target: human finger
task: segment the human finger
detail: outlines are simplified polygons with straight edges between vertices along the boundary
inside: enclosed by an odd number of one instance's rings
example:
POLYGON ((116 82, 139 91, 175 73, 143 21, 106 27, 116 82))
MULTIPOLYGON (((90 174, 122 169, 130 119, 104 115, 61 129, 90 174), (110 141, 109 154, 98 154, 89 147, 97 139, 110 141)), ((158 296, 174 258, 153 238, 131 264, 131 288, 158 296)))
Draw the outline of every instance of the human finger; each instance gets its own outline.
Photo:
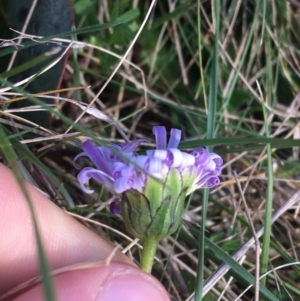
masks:
MULTIPOLYGON (((0 214, 0 260, 1 272, 5 272, 5 277, 1 277, 0 286, 0 295, 21 283, 38 275, 39 273, 37 245, 32 222, 28 205, 13 174, 10 169, 0 164, 0 185, 1 189, 0 200, 1 207, 0 214)), ((27 184, 26 187, 30 195, 42 241, 51 269, 55 269, 77 263, 105 260, 111 253, 114 248, 114 246, 86 227, 78 222, 50 201, 31 185, 27 184)), ((129 264, 133 264, 127 256, 117 251, 111 260, 115 261, 124 262, 129 264)))

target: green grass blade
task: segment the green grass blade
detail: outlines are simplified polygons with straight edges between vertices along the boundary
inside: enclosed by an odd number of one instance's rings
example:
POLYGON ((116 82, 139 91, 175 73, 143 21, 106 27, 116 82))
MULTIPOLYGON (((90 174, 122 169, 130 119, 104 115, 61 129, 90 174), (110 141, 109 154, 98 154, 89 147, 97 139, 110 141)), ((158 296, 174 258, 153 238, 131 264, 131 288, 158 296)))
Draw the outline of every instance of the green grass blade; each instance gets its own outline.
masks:
MULTIPOLYGON (((267 145, 267 185, 266 200, 264 221, 264 225, 265 229, 263 234, 262 249, 260 266, 260 273, 265 274, 268 269, 268 265, 270 249, 271 231, 272 223, 271 223, 273 203, 273 184, 274 186, 273 175, 272 149, 270 142, 267 145)), ((267 92, 267 98, 265 101, 269 103, 272 107, 272 77, 271 63, 270 56, 267 55, 267 70, 266 74, 267 92)), ((270 133, 268 117, 266 110, 265 104, 263 101, 262 106, 266 137, 270 139, 270 133)), ((270 54, 271 48, 271 44, 270 37, 268 34, 265 36, 266 44, 266 52, 270 54)), ((265 277, 260 281, 264 284, 266 284, 267 277, 265 277)), ((266 1, 264 1, 264 9, 266 13, 266 1)), ((265 19, 266 17, 265 13, 264 15, 265 19)))
POLYGON ((13 76, 22 72, 43 62, 49 59, 49 56, 47 56, 43 54, 31 60, 24 63, 23 64, 13 68, 11 70, 4 72, 0 74, 0 77, 5 78, 7 78, 13 76))
MULTIPOLYGON (((99 31, 120 25, 124 23, 132 20, 138 17, 139 13, 135 10, 132 10, 131 13, 124 16, 113 22, 111 22, 89 26, 83 28, 70 31, 69 32, 61 33, 45 37, 42 38, 38 40, 39 42, 46 41, 56 38, 63 38, 69 36, 90 33, 99 31)), ((11 53, 17 50, 13 47, 5 47, 7 48, 2 48, 0 51, 0 57, 11 53)), ((23 45, 21 49, 23 49, 36 45, 37 42, 33 41, 25 41, 25 42, 21 44, 23 45)))
MULTIPOLYGON (((214 137, 214 132, 216 109, 217 98, 218 84, 218 70, 219 50, 218 46, 219 40, 220 6, 220 1, 218 0, 214 2, 215 4, 215 31, 213 53, 211 72, 209 93, 208 102, 207 130, 207 138, 210 139, 214 137)), ((202 300, 202 294, 204 279, 204 263, 205 253, 204 248, 205 232, 206 218, 209 195, 209 190, 204 188, 203 194, 202 207, 200 236, 198 250, 199 250, 197 272, 197 276, 195 292, 195 300, 198 301, 202 300)), ((200 0, 197 0, 197 6, 198 24, 200 21, 200 0)), ((201 41, 201 30, 198 34, 199 41, 201 41)), ((208 147, 208 150, 211 151, 213 147, 208 147)), ((201 48, 197 50, 201 53, 201 48)), ((199 42, 200 46, 202 44, 199 42)))
POLYGON ((230 145, 234 146, 246 144, 248 148, 250 144, 257 147, 259 149, 264 147, 269 144, 274 148, 287 148, 295 146, 300 146, 300 141, 295 139, 274 138, 266 137, 232 137, 228 138, 220 138, 206 139, 187 141, 180 143, 180 148, 192 148, 196 147, 200 145, 208 146, 223 145, 230 145))

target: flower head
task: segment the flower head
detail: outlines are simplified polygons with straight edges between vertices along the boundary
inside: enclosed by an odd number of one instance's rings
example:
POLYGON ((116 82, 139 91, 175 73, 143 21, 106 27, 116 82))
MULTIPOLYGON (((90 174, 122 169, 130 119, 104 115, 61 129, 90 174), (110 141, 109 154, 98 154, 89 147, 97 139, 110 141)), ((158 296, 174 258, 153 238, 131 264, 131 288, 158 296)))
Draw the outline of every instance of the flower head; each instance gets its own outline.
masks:
MULTIPOLYGON (((218 176, 221 172, 222 159, 218 154, 208 152, 204 147, 199 147, 190 153, 184 152, 178 149, 181 136, 181 130, 171 128, 170 137, 168 144, 166 128, 162 126, 156 126, 152 128, 156 139, 156 150, 147 150, 145 155, 138 155, 134 152, 138 146, 148 139, 139 139, 128 143, 116 144, 111 144, 107 147, 103 146, 96 147, 92 141, 88 140, 82 144, 83 152, 75 157, 75 161, 82 156, 88 156, 96 168, 86 167, 78 173, 78 180, 83 191, 87 193, 93 193, 93 191, 86 188, 85 184, 92 178, 99 182, 121 198, 122 213, 127 229, 137 237, 152 237, 159 239, 175 231, 178 227, 183 209, 185 196, 202 187, 212 188, 220 183, 218 176)), ((118 214, 120 206, 117 200, 111 204, 111 211, 118 214)))
POLYGON ((156 150, 150 150, 146 151, 146 155, 136 155, 134 150, 143 142, 147 142, 147 139, 139 139, 128 143, 116 144, 110 144, 110 149, 105 146, 96 147, 92 141, 88 140, 82 144, 83 152, 76 156, 74 161, 83 156, 87 156, 94 164, 96 168, 86 167, 78 174, 78 179, 83 191, 87 193, 95 192, 86 188, 85 184, 92 178, 104 185, 116 194, 120 194, 128 190, 133 189, 142 192, 145 187, 147 180, 151 176, 158 179, 162 179, 172 170, 176 170, 183 175, 192 179, 188 184, 187 195, 199 188, 203 187, 212 188, 220 183, 218 176, 221 172, 221 166, 223 162, 220 156, 214 153, 209 153, 204 147, 198 147, 190 154, 180 151, 178 147, 181 137, 181 131, 177 129, 171 129, 171 135, 167 145, 166 129, 162 126, 155 126, 152 131, 156 138, 156 150), (116 154, 111 149, 115 149, 120 155, 116 154))

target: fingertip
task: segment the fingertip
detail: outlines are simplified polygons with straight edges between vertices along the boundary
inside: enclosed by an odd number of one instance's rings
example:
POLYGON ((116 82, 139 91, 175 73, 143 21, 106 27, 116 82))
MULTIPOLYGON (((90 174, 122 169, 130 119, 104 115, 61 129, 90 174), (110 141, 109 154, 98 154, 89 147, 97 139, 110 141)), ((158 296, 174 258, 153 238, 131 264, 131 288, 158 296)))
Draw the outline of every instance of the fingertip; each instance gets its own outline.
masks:
POLYGON ((119 270, 115 270, 109 279, 101 286, 96 301, 115 301, 120 300, 135 301, 139 300, 148 301, 166 301, 170 300, 167 293, 160 282, 155 278, 149 274, 142 271, 137 268, 129 267, 121 268, 120 266, 119 270))
MULTIPOLYGON (((121 300, 132 301, 170 301, 168 294, 160 282, 152 276, 128 264, 113 262, 109 264, 103 264, 93 268, 72 270, 55 276, 53 281, 56 295, 58 301, 83 301, 117 301, 121 300)), ((43 291, 41 285, 37 285, 16 298, 14 301, 40 300, 44 300, 43 291)))

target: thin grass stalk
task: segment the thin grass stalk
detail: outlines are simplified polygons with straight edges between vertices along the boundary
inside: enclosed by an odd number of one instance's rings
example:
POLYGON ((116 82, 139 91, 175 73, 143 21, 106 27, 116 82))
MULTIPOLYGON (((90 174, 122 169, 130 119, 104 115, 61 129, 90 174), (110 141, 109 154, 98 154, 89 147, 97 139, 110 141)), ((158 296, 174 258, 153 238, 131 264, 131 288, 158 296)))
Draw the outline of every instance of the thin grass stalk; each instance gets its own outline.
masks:
MULTIPOLYGON (((271 234, 271 228, 272 224, 271 220, 272 216, 273 200, 273 187, 274 183, 273 178, 272 150, 271 145, 269 142, 267 145, 267 184, 266 201, 264 221, 265 230, 263 236, 260 273, 263 274, 267 273, 268 266, 270 246, 271 234)), ((266 44, 266 52, 267 70, 266 74, 267 92, 267 98, 265 101, 269 101, 269 106, 272 107, 272 72, 271 57, 267 54, 271 53, 271 44, 270 37, 268 34, 265 36, 266 44)), ((269 126, 268 117, 266 110, 265 104, 263 102, 262 106, 263 112, 266 137, 270 139, 270 130, 269 126)), ((261 281, 265 286, 267 277, 265 277, 261 281)))
MULTIPOLYGON (((79 87, 80 85, 80 67, 78 61, 78 49, 74 47, 72 47, 72 51, 74 60, 74 66, 73 83, 74 87, 79 87)), ((76 99, 78 101, 82 101, 81 92, 80 90, 76 90, 74 93, 75 97, 73 98, 76 99)), ((75 33, 72 37, 72 40, 77 41, 78 41, 77 36, 75 33)))
MULTIPOLYGON (((215 25, 215 35, 213 51, 212 59, 212 63, 209 94, 208 101, 207 130, 207 139, 213 139, 214 135, 216 108, 218 85, 218 64, 219 50, 218 46, 219 40, 220 7, 220 0, 214 1, 215 25)), ((195 292, 195 301, 202 300, 202 295, 204 280, 204 262, 205 252, 204 248, 205 244, 205 230, 207 210, 209 195, 209 190, 204 188, 203 195, 201 221, 200 236, 198 249, 199 251, 197 273, 196 285, 195 292)), ((198 18, 200 18, 200 0, 197 1, 198 5, 198 18)), ((208 149, 211 153, 212 149, 212 146, 208 147, 208 149)), ((198 37, 202 33, 198 32, 198 37)), ((199 53, 201 50, 199 48, 199 53)))
POLYGON ((199 87, 197 93, 199 95, 201 90, 201 86, 202 86, 204 98, 205 106, 206 110, 207 108, 207 103, 205 87, 204 74, 203 70, 202 53, 202 43, 201 24, 201 7, 200 0, 198 0, 197 3, 197 24, 198 42, 198 47, 199 65, 199 69, 200 73, 201 85, 199 82, 199 87))

